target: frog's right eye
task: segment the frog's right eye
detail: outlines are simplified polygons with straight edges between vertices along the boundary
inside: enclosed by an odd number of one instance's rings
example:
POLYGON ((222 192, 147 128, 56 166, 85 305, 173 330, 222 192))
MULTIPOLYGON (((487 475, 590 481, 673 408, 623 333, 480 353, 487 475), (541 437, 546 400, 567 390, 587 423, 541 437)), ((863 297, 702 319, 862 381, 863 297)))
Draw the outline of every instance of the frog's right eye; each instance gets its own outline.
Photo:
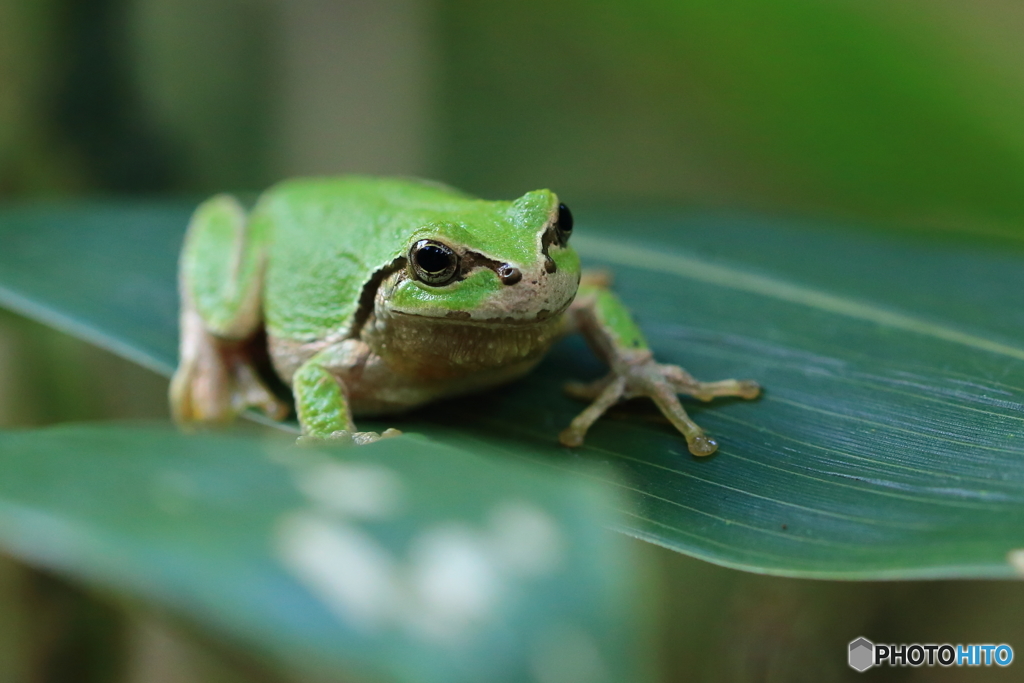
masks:
POLYGON ((555 224, 555 228, 560 244, 564 246, 567 245, 572 232, 574 222, 572 213, 564 203, 560 203, 558 207, 558 216, 555 224))
POLYGON ((431 240, 420 240, 414 244, 410 250, 409 258, 418 279, 427 284, 434 286, 441 286, 450 282, 457 272, 459 261, 457 254, 449 247, 439 242, 431 240))

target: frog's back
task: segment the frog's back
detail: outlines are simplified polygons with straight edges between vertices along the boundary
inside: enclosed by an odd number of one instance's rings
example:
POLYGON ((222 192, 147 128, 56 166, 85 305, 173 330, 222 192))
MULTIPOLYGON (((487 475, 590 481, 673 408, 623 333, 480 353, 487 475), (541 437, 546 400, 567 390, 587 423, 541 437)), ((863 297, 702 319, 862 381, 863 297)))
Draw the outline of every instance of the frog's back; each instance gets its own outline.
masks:
POLYGON ((416 228, 447 215, 458 214, 479 201, 442 185, 410 179, 400 179, 347 176, 290 180, 273 187, 263 195, 253 213, 252 221, 265 221, 270 237, 263 308, 269 334, 282 339, 309 341, 345 334, 357 310, 364 285, 378 273, 404 254, 409 236, 416 228))

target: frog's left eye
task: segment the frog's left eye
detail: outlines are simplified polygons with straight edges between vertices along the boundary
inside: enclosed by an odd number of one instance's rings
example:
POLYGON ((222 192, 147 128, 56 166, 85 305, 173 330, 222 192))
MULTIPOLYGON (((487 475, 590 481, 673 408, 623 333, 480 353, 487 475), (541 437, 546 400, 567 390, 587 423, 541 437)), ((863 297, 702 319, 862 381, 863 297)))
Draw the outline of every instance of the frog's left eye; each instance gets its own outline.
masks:
POLYGON ((573 226, 573 217, 571 211, 564 203, 560 203, 558 207, 558 217, 555 226, 559 241, 563 245, 567 244, 572 232, 573 226))
POLYGON ((440 286, 449 283, 457 273, 459 260, 457 254, 448 246, 434 240, 420 240, 413 245, 410 251, 409 259, 412 264, 417 277, 424 283, 434 286, 440 286))

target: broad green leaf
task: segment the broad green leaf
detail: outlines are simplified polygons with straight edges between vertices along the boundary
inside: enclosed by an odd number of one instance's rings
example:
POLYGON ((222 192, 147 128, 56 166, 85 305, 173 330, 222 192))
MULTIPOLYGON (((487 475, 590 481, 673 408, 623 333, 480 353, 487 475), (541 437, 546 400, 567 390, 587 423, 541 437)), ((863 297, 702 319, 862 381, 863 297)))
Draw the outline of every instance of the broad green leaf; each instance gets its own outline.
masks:
MULTIPOLYGON (((877 234, 757 218, 665 215, 589 217, 581 210, 574 240, 587 264, 614 268, 619 294, 632 306, 660 361, 679 363, 701 378, 750 377, 764 384, 763 399, 692 405, 692 414, 722 445, 709 460, 691 457, 680 437, 647 405, 627 406, 595 425, 584 448, 571 452, 556 446, 556 435, 581 407, 559 393, 564 379, 597 377, 603 371, 577 338, 560 344, 538 371, 525 380, 480 397, 444 403, 386 423, 432 436, 437 441, 506 459, 527 458, 554 468, 570 468, 578 461, 600 461, 617 468, 627 494, 621 531, 723 565, 776 574, 839 578, 875 578, 1013 576, 1012 551, 1024 547, 1024 295, 1024 250, 1017 244, 877 234)), ((108 204, 10 209, 0 216, 0 283, 6 305, 97 342, 166 373, 175 363, 174 260, 188 211, 185 206, 108 204)))
POLYGON ((567 475, 556 475, 519 463, 486 458, 418 436, 405 436, 360 448, 321 450, 295 447, 287 436, 264 441, 238 436, 184 436, 169 429, 116 426, 64 426, 36 431, 0 432, 0 545, 18 557, 166 607, 284 665, 309 672, 339 671, 366 680, 423 682, 644 680, 636 662, 635 574, 620 537, 600 527, 609 515, 607 491, 567 475))

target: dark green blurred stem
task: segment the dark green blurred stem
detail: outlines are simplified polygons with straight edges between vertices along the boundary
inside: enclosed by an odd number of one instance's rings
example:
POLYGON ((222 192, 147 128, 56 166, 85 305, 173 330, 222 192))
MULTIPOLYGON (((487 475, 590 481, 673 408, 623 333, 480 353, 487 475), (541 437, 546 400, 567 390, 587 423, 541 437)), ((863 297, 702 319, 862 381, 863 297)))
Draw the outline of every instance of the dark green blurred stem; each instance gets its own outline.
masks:
POLYGON ((337 679, 320 679, 291 676, 284 678, 240 649, 215 640, 186 625, 141 606, 129 604, 113 596, 96 594, 52 574, 40 572, 0 555, 0 681, 8 683, 286 683, 342 683, 337 679))
POLYGON ((12 683, 22 683, 30 680, 30 655, 29 612, 27 608, 25 590, 28 582, 29 572, 23 566, 0 554, 0 680, 12 683))
POLYGON ((179 184, 181 161, 167 140, 145 114, 139 93, 131 79, 124 0, 63 0, 59 7, 59 44, 63 49, 53 101, 53 121, 58 136, 64 138, 81 160, 89 185, 97 189, 127 192, 167 190, 179 184))
MULTIPOLYGON (((656 547, 653 553, 663 587, 658 633, 664 682, 702 683, 772 681, 790 683, 863 680, 863 676, 847 667, 845 656, 848 643, 861 635, 877 643, 1018 643, 1024 640, 1024 622, 1019 618, 1024 608, 1024 584, 1013 581, 919 581, 839 582, 775 578, 726 569, 656 547)), ((948 669, 881 668, 870 673, 873 681, 940 680, 1017 680, 1011 666, 1007 670, 948 669)))
POLYGON ((112 683, 121 680, 122 655, 125 631, 123 617, 115 608, 90 596, 79 588, 51 575, 36 571, 27 574, 23 583, 24 589, 21 602, 26 612, 28 657, 32 680, 41 683, 112 683))

